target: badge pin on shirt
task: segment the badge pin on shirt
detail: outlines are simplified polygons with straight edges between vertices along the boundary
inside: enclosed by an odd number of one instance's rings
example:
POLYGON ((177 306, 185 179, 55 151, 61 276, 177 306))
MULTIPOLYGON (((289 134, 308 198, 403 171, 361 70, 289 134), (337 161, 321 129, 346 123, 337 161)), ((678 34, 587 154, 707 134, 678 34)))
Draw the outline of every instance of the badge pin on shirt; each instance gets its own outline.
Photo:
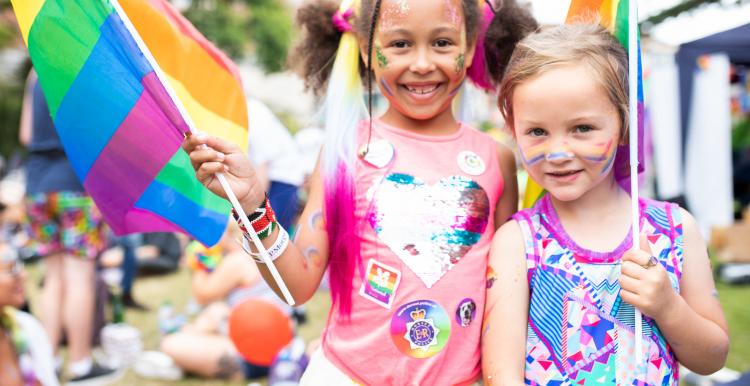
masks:
POLYGON ((370 165, 379 169, 388 165, 392 160, 394 158, 395 152, 393 145, 389 142, 381 139, 382 140, 377 140, 370 143, 368 148, 367 143, 362 145, 359 150, 360 158, 361 158, 370 165))
POLYGON ((474 176, 478 176, 484 173, 487 167, 481 157, 472 151, 463 151, 458 154, 457 158, 457 162, 460 169, 466 174, 474 176))

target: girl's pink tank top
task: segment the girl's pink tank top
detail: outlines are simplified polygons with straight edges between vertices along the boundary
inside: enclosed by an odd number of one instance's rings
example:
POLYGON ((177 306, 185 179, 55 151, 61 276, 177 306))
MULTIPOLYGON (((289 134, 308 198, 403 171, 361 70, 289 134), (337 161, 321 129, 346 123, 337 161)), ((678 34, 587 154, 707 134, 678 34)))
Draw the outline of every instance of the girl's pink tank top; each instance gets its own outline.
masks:
MULTIPOLYGON (((497 156, 497 144, 491 137, 462 124, 455 133, 444 136, 428 136, 405 131, 376 120, 373 124, 369 153, 364 160, 358 159, 356 169, 356 208, 361 224, 362 271, 353 278, 352 311, 349 321, 332 312, 323 335, 323 349, 326 356, 334 365, 357 382, 370 385, 453 385, 473 382, 480 377, 480 340, 485 299, 487 261, 490 242, 495 228, 494 217, 496 204, 503 190, 503 183, 497 156)), ((359 128, 360 145, 368 139, 368 125, 365 121, 359 128)))

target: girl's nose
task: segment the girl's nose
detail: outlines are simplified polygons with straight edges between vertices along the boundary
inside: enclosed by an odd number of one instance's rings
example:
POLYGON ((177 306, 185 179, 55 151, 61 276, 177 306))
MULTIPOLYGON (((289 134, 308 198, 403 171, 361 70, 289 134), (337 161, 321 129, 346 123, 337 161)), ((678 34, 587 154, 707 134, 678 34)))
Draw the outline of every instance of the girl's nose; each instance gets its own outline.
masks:
POLYGON ((431 57, 428 49, 424 48, 417 49, 416 56, 413 62, 410 67, 410 71, 420 74, 425 74, 435 70, 435 65, 431 57))
POLYGON ((545 160, 549 162, 558 163, 564 162, 574 159, 575 155, 570 149, 566 142, 557 146, 550 148, 550 151, 545 154, 545 160))

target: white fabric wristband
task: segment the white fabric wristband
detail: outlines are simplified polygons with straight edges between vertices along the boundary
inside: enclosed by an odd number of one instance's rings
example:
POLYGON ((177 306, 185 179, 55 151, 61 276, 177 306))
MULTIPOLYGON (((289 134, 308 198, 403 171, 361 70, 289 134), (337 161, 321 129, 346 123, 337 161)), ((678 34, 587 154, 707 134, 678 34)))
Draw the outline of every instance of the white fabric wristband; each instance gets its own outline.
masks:
MULTIPOLYGON (((275 241, 267 250, 270 260, 275 261, 287 249, 290 240, 288 232, 284 228, 279 225, 279 232, 275 241)), ((264 264, 265 262, 263 261, 259 252, 252 252, 249 241, 244 236, 242 239, 242 247, 244 251, 254 259, 257 263, 264 264)))

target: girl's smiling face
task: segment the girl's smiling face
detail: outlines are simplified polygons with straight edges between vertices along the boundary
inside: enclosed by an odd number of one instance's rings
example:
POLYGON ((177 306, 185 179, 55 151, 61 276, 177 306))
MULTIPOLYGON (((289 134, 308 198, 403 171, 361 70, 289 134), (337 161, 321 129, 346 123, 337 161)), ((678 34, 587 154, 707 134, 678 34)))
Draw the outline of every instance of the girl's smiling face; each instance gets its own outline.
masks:
MULTIPOLYGON (((410 127, 409 121, 429 121, 435 118, 452 118, 451 103, 462 83, 474 52, 474 47, 467 44, 466 29, 461 0, 383 0, 380 15, 373 39, 372 62, 376 82, 382 93, 389 101, 389 108, 384 117, 403 127, 410 127)), ((366 42, 362 45, 366 61, 366 42)))
POLYGON ((530 176, 559 200, 570 201, 579 198, 589 191, 601 185, 603 181, 613 180, 612 166, 621 136, 620 120, 617 109, 611 102, 605 90, 586 65, 560 65, 547 70, 519 84, 512 95, 514 115, 514 130, 522 160, 530 176))

